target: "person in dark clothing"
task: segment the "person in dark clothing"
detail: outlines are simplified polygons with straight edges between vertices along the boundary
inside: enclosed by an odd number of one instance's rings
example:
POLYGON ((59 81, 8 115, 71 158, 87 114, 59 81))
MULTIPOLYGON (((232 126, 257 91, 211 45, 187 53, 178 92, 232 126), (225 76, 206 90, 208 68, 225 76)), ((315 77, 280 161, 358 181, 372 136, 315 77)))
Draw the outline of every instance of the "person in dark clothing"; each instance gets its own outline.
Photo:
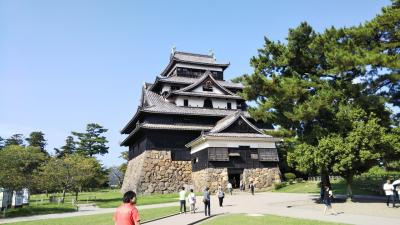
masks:
POLYGON ((324 197, 323 201, 325 205, 324 211, 324 215, 326 215, 326 212, 328 208, 331 209, 332 213, 332 214, 336 215, 337 214, 332 207, 331 202, 331 198, 333 197, 333 193, 332 192, 328 186, 325 186, 324 193, 324 197))
POLYGON ((204 192, 203 195, 203 199, 205 210, 205 216, 208 216, 206 215, 210 216, 210 195, 209 188, 207 187, 204 192))
POLYGON ((219 206, 221 207, 223 206, 224 192, 221 186, 220 186, 218 190, 217 194, 219 201, 219 206))
POLYGON ((252 195, 254 195, 255 187, 255 186, 251 180, 249 187, 252 195))

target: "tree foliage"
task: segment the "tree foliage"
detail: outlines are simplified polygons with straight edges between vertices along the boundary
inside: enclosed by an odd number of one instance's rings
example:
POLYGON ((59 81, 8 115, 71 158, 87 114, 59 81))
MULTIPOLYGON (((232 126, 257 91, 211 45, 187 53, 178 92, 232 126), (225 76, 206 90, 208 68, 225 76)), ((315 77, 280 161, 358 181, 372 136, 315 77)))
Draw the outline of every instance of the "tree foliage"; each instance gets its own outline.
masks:
POLYGON ((274 124, 279 130, 271 133, 285 137, 285 142, 278 147, 287 158, 289 165, 304 173, 333 173, 341 175, 351 184, 354 175, 364 171, 372 165, 386 162, 400 157, 399 138, 394 138, 398 133, 391 118, 391 112, 385 104, 399 105, 399 95, 400 79, 399 75, 400 61, 399 24, 400 18, 399 1, 394 1, 392 5, 383 9, 383 13, 372 20, 356 27, 340 28, 331 27, 322 33, 317 33, 305 22, 288 32, 287 43, 275 42, 265 37, 264 47, 258 50, 258 55, 253 57, 250 62, 254 70, 251 75, 244 75, 236 80, 246 84, 241 96, 255 104, 248 109, 253 118, 274 124))
POLYGON ((72 136, 68 136, 65 141, 65 145, 61 147, 59 148, 61 149, 56 148, 54 149, 57 158, 61 158, 67 155, 71 155, 71 154, 75 153, 76 149, 76 144, 72 136))
POLYGON ((28 138, 24 139, 28 142, 28 146, 37 147, 38 147, 42 150, 41 151, 47 154, 46 150, 45 149, 46 144, 47 146, 47 141, 44 137, 44 133, 40 131, 34 131, 36 132, 31 132, 28 138))
POLYGON ((19 190, 23 188, 34 188, 36 184, 33 178, 33 174, 35 170, 39 165, 45 161, 46 155, 37 147, 33 147, 31 146, 25 147, 17 145, 9 145, 4 148, 0 153, 0 186, 12 190, 19 190))
POLYGON ((103 170, 101 165, 95 158, 87 157, 77 154, 70 155, 66 155, 62 158, 53 157, 48 162, 44 163, 38 168, 38 172, 36 174, 36 180, 39 182, 40 190, 57 191, 61 191, 65 194, 68 191, 77 193, 87 188, 93 187, 97 187, 98 185, 99 178, 104 179, 103 170))
POLYGON ((76 152, 80 154, 88 156, 92 156, 98 154, 103 155, 107 153, 109 148, 106 145, 108 142, 105 136, 101 135, 109 130, 107 129, 106 129, 99 125, 94 123, 91 123, 87 125, 86 131, 85 133, 73 132, 71 133, 78 138, 76 152))
POLYGON ((23 146, 24 144, 23 135, 21 134, 13 134, 11 137, 6 139, 5 142, 5 146, 18 145, 23 146))

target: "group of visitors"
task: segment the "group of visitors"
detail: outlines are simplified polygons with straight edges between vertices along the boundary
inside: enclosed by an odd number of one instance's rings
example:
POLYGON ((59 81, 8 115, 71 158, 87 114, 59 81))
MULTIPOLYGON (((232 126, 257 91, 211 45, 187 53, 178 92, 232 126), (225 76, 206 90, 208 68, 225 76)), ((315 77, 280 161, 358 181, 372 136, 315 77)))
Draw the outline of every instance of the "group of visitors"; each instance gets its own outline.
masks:
MULTIPOLYGON (((116 225, 140 225, 140 220, 139 213, 136 207, 136 193, 133 191, 127 191, 123 196, 123 204, 116 209, 114 216, 114 220, 116 225)), ((180 213, 186 213, 186 200, 189 204, 189 209, 191 213, 196 213, 196 197, 192 188, 186 197, 186 192, 183 186, 179 192, 180 213)), ((204 191, 202 200, 204 204, 204 208, 205 216, 211 216, 210 208, 211 209, 210 203, 211 197, 210 191, 207 186, 204 191)), ((225 195, 224 188, 221 186, 219 186, 216 194, 219 200, 219 206, 223 208, 223 202, 225 195)), ((226 187, 231 196, 233 192, 233 186, 229 181, 226 187)), ((254 194, 255 185, 250 181, 249 188, 253 196, 254 194)), ((243 183, 241 181, 240 185, 240 189, 242 192, 245 188, 243 183)))
POLYGON ((400 201, 399 194, 398 192, 400 191, 400 179, 398 179, 393 182, 392 184, 390 180, 389 180, 383 185, 383 189, 385 193, 386 197, 386 205, 389 207, 390 200, 392 200, 392 205, 394 209, 395 206, 397 201, 400 201))

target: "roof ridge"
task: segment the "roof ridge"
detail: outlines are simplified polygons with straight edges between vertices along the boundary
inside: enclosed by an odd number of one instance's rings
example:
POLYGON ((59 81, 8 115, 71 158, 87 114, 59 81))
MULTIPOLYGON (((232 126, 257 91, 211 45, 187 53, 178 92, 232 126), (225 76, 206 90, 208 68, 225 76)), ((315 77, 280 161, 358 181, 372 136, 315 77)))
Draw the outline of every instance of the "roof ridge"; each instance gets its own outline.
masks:
POLYGON ((174 55, 177 54, 181 54, 195 56, 205 57, 209 58, 213 58, 213 56, 212 55, 204 54, 196 53, 186 52, 180 51, 176 51, 172 54, 174 55))

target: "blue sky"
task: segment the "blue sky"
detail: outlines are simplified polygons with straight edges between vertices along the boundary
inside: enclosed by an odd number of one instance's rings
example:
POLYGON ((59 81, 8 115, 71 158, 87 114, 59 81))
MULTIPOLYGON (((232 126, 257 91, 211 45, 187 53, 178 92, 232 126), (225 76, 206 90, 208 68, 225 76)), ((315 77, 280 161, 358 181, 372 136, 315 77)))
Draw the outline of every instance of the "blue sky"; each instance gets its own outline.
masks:
POLYGON ((289 28, 296 27, 301 21, 306 21, 319 31, 331 26, 339 27, 357 25, 372 18, 380 12, 381 7, 391 4, 389 0, 378 1, 352 0, 322 1, 318 0, 296 1, 285 0, 275 1, 125 1, 92 1, 88 0, 48 1, 41 0, 29 1, 12 0, 6 1, 0 0, 0 136, 7 137, 15 133, 27 135, 31 132, 39 130, 44 132, 48 141, 47 149, 51 152, 53 148, 63 145, 65 138, 72 131, 83 131, 87 123, 93 122, 98 123, 109 129, 107 136, 110 148, 110 153, 100 158, 106 166, 119 165, 123 161, 118 157, 125 148, 119 147, 119 141, 123 138, 118 132, 133 115, 139 102, 141 85, 145 82, 153 82, 156 77, 168 63, 171 47, 175 45, 177 50, 208 54, 209 49, 213 49, 218 61, 228 62, 232 64, 225 73, 225 78, 229 79, 250 72, 249 60, 263 44, 263 37, 266 36, 274 40, 284 40, 289 28))

